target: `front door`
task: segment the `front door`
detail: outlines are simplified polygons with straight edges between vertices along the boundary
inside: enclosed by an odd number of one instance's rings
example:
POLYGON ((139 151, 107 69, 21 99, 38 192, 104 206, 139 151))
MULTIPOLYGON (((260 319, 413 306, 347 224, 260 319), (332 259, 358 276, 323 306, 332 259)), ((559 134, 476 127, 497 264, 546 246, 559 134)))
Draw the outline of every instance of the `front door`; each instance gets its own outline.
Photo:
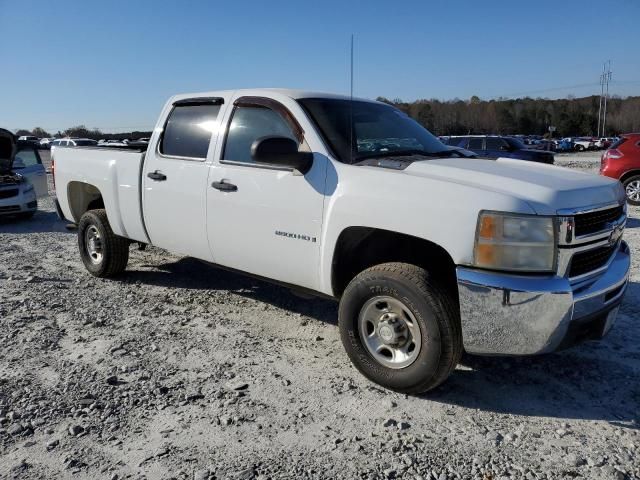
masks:
POLYGON ((42 197, 48 195, 48 189, 46 172, 41 160, 39 153, 34 149, 30 147, 18 147, 14 162, 14 171, 24 176, 34 187, 37 197, 42 197))
POLYGON ((309 149, 301 127, 290 111, 281 104, 272 100, 255 97, 241 97, 235 101, 233 109, 228 116, 225 142, 219 147, 209 175, 207 194, 207 216, 208 234, 215 263, 272 279, 313 289, 318 289, 319 251, 327 160, 325 156, 315 155, 313 166, 305 175, 288 168, 257 164, 252 160, 251 147, 255 139, 270 135, 287 136, 297 141, 301 149, 309 149))
POLYGON ((217 138, 219 118, 223 99, 196 99, 191 101, 187 99, 174 103, 161 134, 154 134, 146 155, 142 174, 143 190, 143 208, 146 228, 152 244, 175 253, 185 254, 209 261, 211 257, 206 230, 206 203, 207 177, 209 164, 207 160, 208 152, 213 152, 217 138))

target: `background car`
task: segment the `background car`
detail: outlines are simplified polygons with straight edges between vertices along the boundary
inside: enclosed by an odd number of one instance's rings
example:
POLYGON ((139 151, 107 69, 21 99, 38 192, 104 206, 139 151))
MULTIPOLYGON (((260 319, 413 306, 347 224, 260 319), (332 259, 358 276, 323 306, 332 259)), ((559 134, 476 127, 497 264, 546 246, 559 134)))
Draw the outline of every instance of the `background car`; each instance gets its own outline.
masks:
POLYGON ((640 205, 640 133, 624 134, 601 156, 601 161, 600 174, 620 180, 624 186, 628 202, 633 205, 640 205))
MULTIPOLYGON (((27 165, 30 161, 32 151, 37 155, 37 151, 29 141, 17 142, 22 144, 16 145, 15 137, 10 131, 0 128, 0 217, 16 217, 29 218, 37 211, 37 201, 34 183, 39 184, 36 168, 29 171, 27 165)), ((45 189, 46 187, 46 176, 43 175, 45 189)), ((44 168, 41 169, 44 175, 44 168)))
POLYGON ((57 139, 52 142, 51 148, 54 148, 58 146, 72 147, 85 146, 95 146, 99 143, 94 140, 85 138, 64 138, 60 139, 57 139))
POLYGON ((30 142, 18 141, 16 145, 17 149, 13 165, 13 170, 26 178, 34 186, 37 197, 48 195, 48 187, 47 183, 46 170, 42 162, 38 149, 30 142))
POLYGON ((46 138, 41 138, 39 142, 39 148, 42 149, 50 149, 52 142, 56 139, 52 138, 48 138, 44 137, 46 138))
POLYGON ((561 139, 553 141, 555 142, 555 147, 557 152, 566 152, 573 151, 574 149, 574 144, 570 141, 567 139, 561 139))
POLYGON ((500 157, 518 159, 538 162, 552 164, 554 163, 554 157, 552 153, 546 151, 527 148, 521 141, 513 137, 491 136, 451 136, 448 141, 448 145, 469 150, 475 153, 481 157, 492 158, 496 158, 500 157))

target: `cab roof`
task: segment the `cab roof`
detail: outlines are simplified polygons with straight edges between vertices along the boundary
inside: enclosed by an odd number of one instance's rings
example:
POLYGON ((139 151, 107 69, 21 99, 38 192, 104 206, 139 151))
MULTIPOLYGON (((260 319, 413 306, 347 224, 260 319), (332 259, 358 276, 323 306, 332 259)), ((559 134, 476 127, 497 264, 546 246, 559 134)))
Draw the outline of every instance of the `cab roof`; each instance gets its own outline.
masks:
MULTIPOLYGON (((276 88, 258 88, 254 89, 247 89, 225 90, 212 91, 189 93, 179 94, 172 97, 175 100, 187 98, 226 96, 237 94, 248 96, 263 96, 270 97, 274 95, 282 95, 293 99, 312 98, 322 98, 331 99, 350 100, 351 96, 324 92, 310 91, 294 89, 276 88)), ((366 102, 379 103, 373 100, 362 98, 358 98, 354 97, 353 100, 366 102)))

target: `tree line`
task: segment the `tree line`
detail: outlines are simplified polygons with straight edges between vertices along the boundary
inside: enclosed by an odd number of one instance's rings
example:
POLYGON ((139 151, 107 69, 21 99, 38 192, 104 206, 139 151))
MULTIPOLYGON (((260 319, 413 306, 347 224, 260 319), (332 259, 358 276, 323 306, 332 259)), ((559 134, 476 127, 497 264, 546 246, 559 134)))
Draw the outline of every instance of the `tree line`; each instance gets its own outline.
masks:
MULTIPOLYGON (((597 135, 600 96, 561 99, 529 98, 483 100, 476 96, 466 100, 456 99, 448 101, 422 99, 411 102, 404 102, 400 99, 389 100, 383 97, 377 97, 380 101, 396 106, 437 135, 492 134, 505 134, 543 135, 548 134, 549 126, 556 126, 555 137, 576 136, 593 136, 597 135)), ((607 101, 606 136, 640 131, 640 96, 622 98, 614 96, 607 101)), ((134 139, 151 136, 151 132, 136 131, 117 133, 105 133, 98 129, 88 129, 83 125, 79 125, 53 135, 40 127, 29 130, 17 130, 16 135, 33 135, 39 137, 61 137, 65 136, 98 139, 134 139)))
MULTIPOLYGON (((549 126, 556 126, 555 137, 580 136, 597 136, 599 96, 560 99, 528 98, 485 100, 473 95, 469 100, 456 99, 448 101, 422 99, 410 103, 397 99, 391 100, 378 96, 378 100, 396 106, 437 135, 495 134, 508 135, 512 134, 539 135, 548 134, 549 126)), ((605 136, 640 131, 640 96, 626 98, 614 97, 608 99, 605 136)))

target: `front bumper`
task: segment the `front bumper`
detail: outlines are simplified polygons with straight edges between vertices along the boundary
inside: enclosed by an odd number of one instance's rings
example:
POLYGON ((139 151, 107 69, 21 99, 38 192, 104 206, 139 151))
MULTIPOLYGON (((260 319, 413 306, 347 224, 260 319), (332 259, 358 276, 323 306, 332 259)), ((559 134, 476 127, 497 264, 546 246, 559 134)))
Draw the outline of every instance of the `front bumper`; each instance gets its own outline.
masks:
POLYGON ((577 284, 571 284, 567 278, 556 276, 539 277, 504 274, 462 267, 457 268, 458 287, 464 348, 468 353, 491 355, 530 355, 551 352, 567 345, 572 333, 590 323, 602 326, 598 336, 606 334, 610 325, 605 322, 608 313, 619 305, 626 289, 630 267, 630 253, 627 245, 623 240, 608 269, 598 276, 577 284))
POLYGON ((35 211, 37 208, 37 199, 34 191, 33 190, 25 194, 21 192, 17 195, 6 199, 0 199, 0 216, 10 216, 35 211))

